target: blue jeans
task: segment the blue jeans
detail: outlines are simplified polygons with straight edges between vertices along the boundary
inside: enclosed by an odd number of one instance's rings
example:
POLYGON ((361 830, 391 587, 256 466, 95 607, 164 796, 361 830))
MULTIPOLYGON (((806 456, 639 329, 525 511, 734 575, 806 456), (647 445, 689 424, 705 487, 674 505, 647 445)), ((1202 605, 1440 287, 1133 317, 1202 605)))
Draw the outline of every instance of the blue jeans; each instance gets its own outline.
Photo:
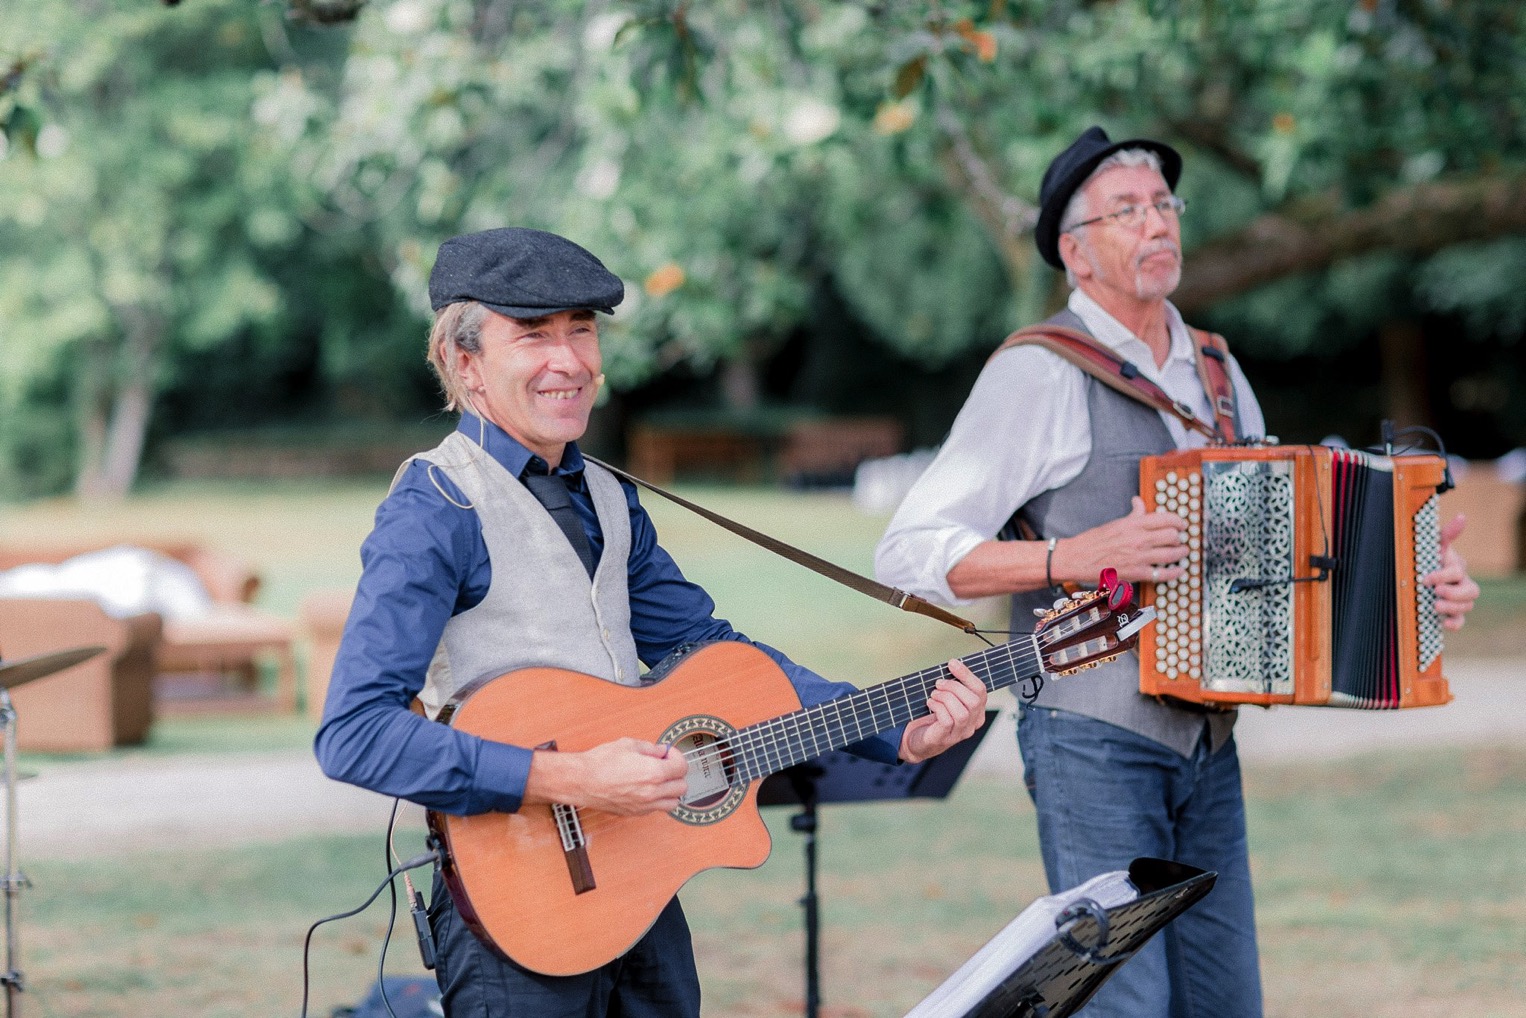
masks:
POLYGON ((429 915, 437 950, 436 974, 447 1018, 699 1018, 700 990, 688 926, 677 898, 671 900, 650 929, 627 954, 589 973, 566 977, 540 975, 504 959, 480 942, 462 919, 441 876, 436 873, 429 915))
POLYGON ((1019 715, 1018 736, 1026 786, 1035 804, 1043 861, 1052 892, 1067 889, 1103 872, 1126 869, 1131 860, 1142 855, 1170 859, 1219 873, 1214 889, 1116 970, 1080 1014, 1084 1018, 1261 1018, 1262 1004, 1240 771, 1233 739, 1211 754, 1206 732, 1189 759, 1161 744, 1113 725, 1070 712, 1023 706, 1019 715))

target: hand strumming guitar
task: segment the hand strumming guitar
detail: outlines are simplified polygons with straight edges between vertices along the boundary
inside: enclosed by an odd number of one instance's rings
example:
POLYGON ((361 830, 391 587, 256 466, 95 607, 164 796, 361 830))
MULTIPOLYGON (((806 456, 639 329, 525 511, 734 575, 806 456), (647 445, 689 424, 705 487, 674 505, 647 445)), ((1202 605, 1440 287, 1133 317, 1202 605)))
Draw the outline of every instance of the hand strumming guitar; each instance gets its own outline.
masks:
POLYGON ((600 810, 619 815, 632 816, 676 809, 686 789, 687 764, 682 752, 665 745, 623 737, 582 752, 537 751, 533 758, 522 802, 526 804, 558 803, 600 810))

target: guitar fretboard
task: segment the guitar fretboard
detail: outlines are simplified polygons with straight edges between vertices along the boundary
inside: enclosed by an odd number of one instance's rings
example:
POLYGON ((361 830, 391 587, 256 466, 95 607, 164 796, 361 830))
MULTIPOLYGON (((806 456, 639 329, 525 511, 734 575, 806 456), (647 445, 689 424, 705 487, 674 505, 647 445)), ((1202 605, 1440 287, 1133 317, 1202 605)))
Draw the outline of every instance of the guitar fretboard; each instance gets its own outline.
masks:
MULTIPOLYGON (((928 715, 927 701, 939 679, 952 678, 947 665, 939 665, 810 707, 738 730, 729 740, 738 780, 752 781, 928 715)), ((1039 657, 1031 636, 987 649, 961 659, 991 693, 1040 674, 1039 657)))

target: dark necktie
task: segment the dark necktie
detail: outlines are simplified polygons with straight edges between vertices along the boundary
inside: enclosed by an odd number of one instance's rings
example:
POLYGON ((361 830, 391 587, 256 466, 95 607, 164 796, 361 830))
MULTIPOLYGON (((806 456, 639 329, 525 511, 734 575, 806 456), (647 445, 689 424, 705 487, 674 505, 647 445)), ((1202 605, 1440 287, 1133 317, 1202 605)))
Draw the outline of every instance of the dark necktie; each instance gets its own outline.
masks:
POLYGON ((566 475, 549 475, 526 472, 523 478, 525 485, 540 504, 544 507, 567 538, 591 579, 596 569, 591 548, 578 516, 570 499, 566 475))

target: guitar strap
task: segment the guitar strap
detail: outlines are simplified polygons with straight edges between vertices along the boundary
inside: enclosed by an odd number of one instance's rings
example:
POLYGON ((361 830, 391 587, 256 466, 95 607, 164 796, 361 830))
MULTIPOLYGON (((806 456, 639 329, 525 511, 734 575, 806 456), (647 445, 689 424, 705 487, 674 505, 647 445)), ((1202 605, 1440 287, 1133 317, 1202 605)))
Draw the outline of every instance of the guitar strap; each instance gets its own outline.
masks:
POLYGON ((1175 417, 1186 427, 1215 442, 1232 442, 1236 440, 1233 390, 1227 369, 1227 345, 1221 336, 1190 327, 1199 377, 1214 413, 1214 422, 1212 426, 1198 418, 1186 404, 1174 399, 1158 385, 1143 375, 1134 363, 1125 359, 1086 333, 1060 325, 1042 324, 1020 329, 1008 336, 991 356, 1017 345, 1037 345, 1049 350, 1119 393, 1175 417))
POLYGON ((616 476, 661 496, 687 509, 729 531, 787 559, 850 588, 905 611, 926 616, 972 634, 978 632, 975 624, 915 595, 882 584, 790 545, 783 541, 734 521, 585 453, 582 458, 607 470, 616 476))

